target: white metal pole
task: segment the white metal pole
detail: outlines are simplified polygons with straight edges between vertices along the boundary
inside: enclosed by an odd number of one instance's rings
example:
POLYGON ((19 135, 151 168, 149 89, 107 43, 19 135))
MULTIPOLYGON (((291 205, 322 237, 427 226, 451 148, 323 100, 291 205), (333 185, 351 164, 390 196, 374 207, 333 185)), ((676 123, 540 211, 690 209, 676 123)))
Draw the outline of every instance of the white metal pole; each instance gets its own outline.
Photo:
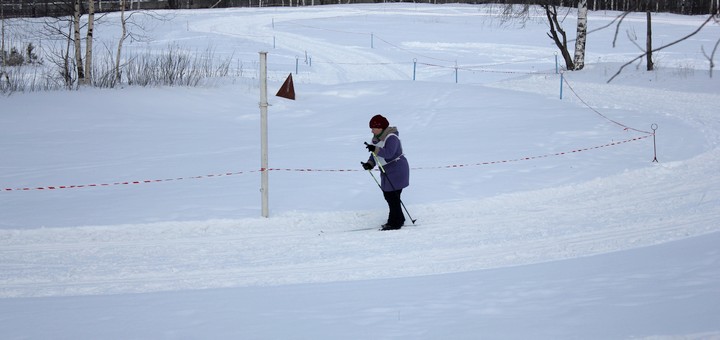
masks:
POLYGON ((261 122, 261 182, 262 204, 262 217, 269 217, 268 198, 268 178, 269 174, 268 169, 268 135, 267 110, 268 106, 267 99, 267 52, 259 52, 260 56, 260 104, 261 122))

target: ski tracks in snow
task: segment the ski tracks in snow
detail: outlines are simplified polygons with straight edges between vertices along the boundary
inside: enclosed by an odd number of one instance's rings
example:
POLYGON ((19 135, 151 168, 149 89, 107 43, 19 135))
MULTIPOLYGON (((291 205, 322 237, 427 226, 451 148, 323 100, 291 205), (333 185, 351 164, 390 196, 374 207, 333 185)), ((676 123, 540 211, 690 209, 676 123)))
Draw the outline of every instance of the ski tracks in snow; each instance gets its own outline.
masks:
POLYGON ((718 231, 720 192, 720 176, 697 178, 707 174, 720 158, 720 152, 713 150, 690 161, 659 165, 571 186, 502 195, 476 201, 451 202, 408 207, 418 214, 419 226, 410 225, 398 231, 381 232, 372 230, 347 233, 342 231, 360 228, 382 218, 377 213, 359 212, 309 213, 294 212, 268 219, 221 220, 196 222, 170 222, 150 224, 25 230, 0 230, 0 274, 0 297, 96 295, 194 289, 341 281, 427 275, 521 265, 594 255, 657 244, 718 231))
MULTIPOLYGON (((312 72, 296 74, 296 81, 306 77, 312 78, 313 83, 326 83, 330 84, 382 79, 391 80, 410 80, 411 75, 397 67, 389 60, 372 51, 369 46, 342 46, 307 35, 292 33, 293 29, 306 27, 298 22, 306 20, 317 19, 337 16, 337 12, 327 12, 317 8, 311 10, 277 11, 265 14, 242 15, 241 11, 234 17, 223 16, 221 20, 216 18, 194 23, 192 27, 193 31, 227 36, 245 40, 251 40, 261 43, 277 42, 277 50, 274 46, 269 54, 271 58, 284 59, 283 63, 294 66, 295 58, 302 60, 304 68, 312 62, 312 72), (306 61, 306 55, 314 59, 306 61)), ((363 12, 348 11, 344 16, 363 15, 363 12)), ((310 30, 319 29, 310 27, 310 30)))
MULTIPOLYGON (((383 220, 382 211, 368 212, 289 213, 269 219, 224 220, 21 230, 0 230, 0 297, 97 295, 194 289, 341 281, 427 275, 521 265, 594 255, 652 245, 720 231, 720 175, 717 171, 720 155, 717 132, 720 128, 710 103, 718 102, 718 95, 697 93, 689 101, 684 93, 585 83, 576 88, 595 105, 610 105, 602 101, 612 98, 612 105, 674 116, 690 124, 707 139, 709 149, 687 160, 659 164, 575 185, 508 194, 471 201, 408 205, 419 225, 388 232, 371 230, 348 233, 342 231, 367 227, 383 220), (669 106, 667 96, 684 98, 669 106), (638 101, 636 91, 642 91, 643 100, 638 101)), ((229 35, 246 28, 251 34, 267 35, 267 26, 272 18, 284 20, 280 15, 273 13, 265 16, 243 16, 227 21, 194 24, 191 29, 229 35)), ((314 51, 336 60, 383 62, 382 58, 367 51, 340 47, 312 39, 314 51)), ((532 76, 520 81, 507 81, 494 86, 555 96, 556 79, 532 76)), ((300 52, 311 39, 287 32, 274 32, 291 42, 282 48, 300 52)), ((362 76, 339 64, 317 66, 335 68, 336 78, 327 81, 362 80, 362 76)), ((403 75, 391 66, 380 66, 392 75, 399 78, 403 75)), ((317 15, 307 11, 306 18, 317 15)))

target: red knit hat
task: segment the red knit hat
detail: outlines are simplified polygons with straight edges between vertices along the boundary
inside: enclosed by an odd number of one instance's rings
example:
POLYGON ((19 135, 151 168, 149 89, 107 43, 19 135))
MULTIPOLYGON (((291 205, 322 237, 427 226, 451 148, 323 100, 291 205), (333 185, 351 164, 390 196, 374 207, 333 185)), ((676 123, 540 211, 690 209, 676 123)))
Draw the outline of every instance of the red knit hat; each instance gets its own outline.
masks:
POLYGON ((381 115, 380 116, 379 114, 372 117, 369 123, 369 127, 372 128, 387 129, 385 128, 389 127, 389 123, 387 119, 381 115))

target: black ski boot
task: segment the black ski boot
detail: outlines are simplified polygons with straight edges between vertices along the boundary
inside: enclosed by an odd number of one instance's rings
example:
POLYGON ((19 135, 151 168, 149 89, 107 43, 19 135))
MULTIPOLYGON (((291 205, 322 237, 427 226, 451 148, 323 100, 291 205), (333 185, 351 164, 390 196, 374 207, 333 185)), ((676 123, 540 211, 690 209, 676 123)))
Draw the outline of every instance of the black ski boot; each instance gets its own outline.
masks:
POLYGON ((383 231, 396 230, 400 229, 403 226, 401 225, 397 226, 393 226, 388 224, 385 224, 381 226, 381 230, 383 231))

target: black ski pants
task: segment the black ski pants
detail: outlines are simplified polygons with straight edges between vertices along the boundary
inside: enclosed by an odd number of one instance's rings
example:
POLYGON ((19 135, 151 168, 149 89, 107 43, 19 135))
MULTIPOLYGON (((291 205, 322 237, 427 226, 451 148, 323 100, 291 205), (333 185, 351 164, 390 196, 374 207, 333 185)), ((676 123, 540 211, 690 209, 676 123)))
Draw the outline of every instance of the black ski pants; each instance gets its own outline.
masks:
POLYGON ((387 224, 394 227, 399 227, 404 225, 405 219, 402 209, 402 205, 401 198, 402 189, 399 190, 386 192, 387 191, 383 191, 384 197, 388 204, 389 212, 387 224))

